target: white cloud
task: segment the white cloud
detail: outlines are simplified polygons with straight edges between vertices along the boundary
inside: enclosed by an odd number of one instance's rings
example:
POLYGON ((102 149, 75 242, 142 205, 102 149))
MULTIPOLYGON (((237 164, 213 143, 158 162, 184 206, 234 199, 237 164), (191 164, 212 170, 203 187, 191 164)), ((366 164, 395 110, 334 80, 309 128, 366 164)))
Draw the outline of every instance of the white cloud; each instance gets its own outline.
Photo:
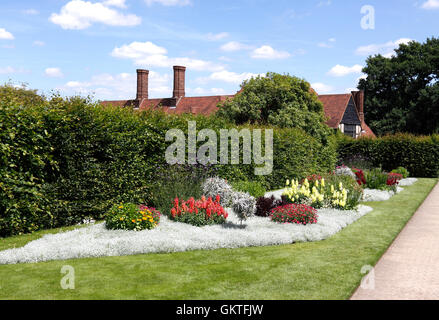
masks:
MULTIPOLYGON (((93 76, 89 81, 70 81, 58 89, 67 95, 77 94, 84 95, 95 95, 96 98, 101 99, 115 100, 118 99, 131 99, 135 98, 136 92, 137 77, 136 74, 126 73, 122 73, 115 75, 106 73, 93 76)), ((160 74, 150 70, 149 77, 149 93, 150 97, 166 97, 172 95, 172 89, 170 85, 172 84, 172 77, 168 74, 160 74)))
POLYGON ((331 69, 328 73, 328 75, 336 77, 342 77, 351 74, 361 74, 363 67, 360 65, 356 64, 355 66, 349 67, 341 65, 337 65, 332 68, 331 69))
POLYGON ((39 13, 39 11, 35 9, 28 9, 23 11, 22 10, 23 14, 28 15, 38 15, 39 13))
POLYGON ((428 10, 430 10, 439 9, 439 0, 428 0, 422 4, 421 8, 428 10))
POLYGON ((334 42, 335 44, 336 40, 335 38, 331 38, 326 42, 322 42, 318 44, 319 47, 326 48, 333 48, 334 46, 334 42))
POLYGON ((378 54, 382 54, 383 55, 388 56, 392 55, 395 49, 399 47, 400 44, 406 44, 413 40, 412 39, 406 38, 402 38, 395 41, 390 41, 386 43, 380 44, 373 44, 365 46, 362 46, 356 49, 356 53, 357 55, 366 56, 378 54))
POLYGON ((322 1, 317 4, 317 7, 329 6, 333 3, 332 2, 331 0, 325 0, 327 1, 322 1))
POLYGON ((149 6, 153 5, 155 3, 160 4, 166 6, 185 6, 190 5, 192 4, 191 0, 145 0, 146 4, 149 6))
POLYGON ((8 66, 9 67, 0 68, 0 74, 9 74, 16 73, 16 72, 15 68, 8 66))
POLYGON ((44 73, 47 77, 56 78, 60 78, 64 77, 64 76, 60 68, 55 68, 51 67, 53 68, 46 68, 44 73))
POLYGON ((38 40, 34 41, 33 44, 35 46, 39 46, 41 47, 45 45, 45 42, 38 40))
POLYGON ((252 47, 242 43, 234 41, 230 41, 232 42, 229 42, 220 47, 221 50, 227 52, 231 52, 245 50, 251 49, 252 47))
POLYGON ((103 3, 104 5, 109 6, 113 6, 121 8, 126 8, 127 6, 125 2, 127 1, 125 0, 105 0, 103 3))
MULTIPOLYGON (((108 2, 100 3, 101 2, 95 3, 79 0, 72 0, 62 7, 60 14, 53 13, 49 19, 52 23, 59 25, 64 29, 75 29, 79 30, 88 28, 94 23, 100 23, 112 26, 135 26, 141 24, 141 18, 133 14, 123 14, 114 9, 110 8, 108 2)), ((111 1, 113 7, 118 2, 120 6, 124 1, 111 1)))
POLYGON ((224 70, 223 66, 208 61, 184 57, 171 58, 167 56, 167 50, 164 48, 156 45, 151 42, 131 42, 133 43, 121 47, 117 47, 112 51, 111 55, 116 58, 129 59, 133 60, 135 65, 146 67, 160 67, 167 68, 176 65, 181 65, 193 70, 200 71, 209 71, 214 72, 224 70))
POLYGON ((284 51, 278 51, 269 46, 265 45, 261 47, 256 49, 252 52, 251 57, 257 59, 283 59, 287 58, 291 56, 288 52, 284 51))
POLYGON ((202 78, 198 78, 197 81, 201 83, 206 83, 210 81, 220 81, 235 84, 240 84, 245 80, 247 80, 254 77, 261 76, 265 76, 262 74, 249 73, 247 72, 241 73, 237 73, 224 70, 212 73, 209 77, 202 78))
POLYGON ((228 37, 229 37, 229 33, 225 32, 224 32, 216 34, 210 33, 207 35, 207 39, 210 41, 216 41, 224 39, 228 37))
POLYGON ((13 40, 14 38, 13 34, 9 32, 5 29, 4 28, 0 28, 0 39, 7 40, 13 40))
POLYGON ((346 93, 350 93, 354 91, 358 91, 358 89, 356 88, 347 88, 343 91, 346 93))
POLYGON ((323 83, 314 83, 310 86, 319 94, 324 94, 331 93, 334 91, 334 87, 327 85, 323 83))
POLYGON ((0 66, 0 74, 13 74, 26 73, 30 73, 30 71, 22 68, 17 68, 19 69, 9 66, 2 68, 0 66))

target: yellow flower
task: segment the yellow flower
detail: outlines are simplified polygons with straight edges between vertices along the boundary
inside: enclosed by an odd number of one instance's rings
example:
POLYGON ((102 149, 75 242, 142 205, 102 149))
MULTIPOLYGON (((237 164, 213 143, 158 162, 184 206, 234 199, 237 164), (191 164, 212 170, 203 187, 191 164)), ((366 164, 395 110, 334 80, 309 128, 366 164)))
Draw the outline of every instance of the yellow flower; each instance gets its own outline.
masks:
POLYGON ((120 209, 121 209, 125 208, 122 206, 117 207, 120 209))
POLYGON ((131 221, 134 223, 137 221, 134 219, 131 221))
POLYGON ((145 217, 141 218, 145 221, 148 219, 145 217))

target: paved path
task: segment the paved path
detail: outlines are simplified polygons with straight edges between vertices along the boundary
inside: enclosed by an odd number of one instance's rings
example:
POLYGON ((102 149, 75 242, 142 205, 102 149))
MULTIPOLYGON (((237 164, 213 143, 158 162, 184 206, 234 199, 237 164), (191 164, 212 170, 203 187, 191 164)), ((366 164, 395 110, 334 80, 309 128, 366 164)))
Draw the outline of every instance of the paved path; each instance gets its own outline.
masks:
POLYGON ((373 282, 368 280, 364 289, 360 287, 352 296, 351 300, 439 300, 439 185, 438 183, 426 200, 417 211, 413 217, 378 263, 374 270, 375 276, 375 290, 369 289, 373 282))

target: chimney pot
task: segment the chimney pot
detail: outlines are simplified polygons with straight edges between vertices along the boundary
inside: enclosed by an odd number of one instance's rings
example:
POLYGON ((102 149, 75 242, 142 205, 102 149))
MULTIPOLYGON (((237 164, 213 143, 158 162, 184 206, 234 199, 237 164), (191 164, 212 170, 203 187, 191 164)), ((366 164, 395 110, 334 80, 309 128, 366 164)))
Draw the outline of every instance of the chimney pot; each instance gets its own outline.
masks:
POLYGON ((148 82, 149 72, 148 70, 138 69, 137 72, 137 91, 136 100, 140 101, 144 99, 148 99, 148 82))
POLYGON ((173 98, 179 99, 177 98, 185 97, 185 77, 186 67, 180 66, 175 66, 173 67, 174 71, 174 83, 173 98))

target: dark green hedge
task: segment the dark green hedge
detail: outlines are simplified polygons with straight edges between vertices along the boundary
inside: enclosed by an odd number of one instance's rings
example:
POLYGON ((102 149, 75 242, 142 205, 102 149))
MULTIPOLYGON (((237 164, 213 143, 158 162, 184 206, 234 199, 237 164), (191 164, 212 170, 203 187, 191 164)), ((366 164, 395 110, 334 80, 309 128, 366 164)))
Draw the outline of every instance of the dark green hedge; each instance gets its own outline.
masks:
POLYGON ((338 152, 340 161, 347 159, 357 155, 365 157, 376 167, 382 167, 385 171, 390 171, 399 167, 404 167, 409 170, 411 176, 416 177, 438 177, 439 173, 439 135, 425 136, 416 136, 408 134, 397 134, 375 139, 369 138, 364 138, 356 140, 349 138, 342 138, 338 140, 338 152))
MULTIPOLYGON (((132 202, 152 205, 154 177, 157 167, 165 164, 165 151, 169 144, 165 142, 165 133, 171 128, 179 128, 187 132, 187 121, 196 121, 198 130, 209 128, 217 131, 235 127, 219 118, 188 115, 178 116, 165 114, 161 112, 138 112, 126 109, 101 106, 79 98, 64 99, 55 97, 48 101, 41 99, 28 104, 16 99, 16 92, 11 88, 0 96, 0 237, 29 232, 42 229, 76 224, 89 217, 101 219, 108 208, 116 202, 132 202)), ((334 166, 336 159, 335 144, 331 141, 326 147, 300 129, 274 129, 274 170, 272 175, 260 177, 253 175, 255 165, 217 165, 218 175, 231 181, 260 181, 268 190, 283 187, 287 178, 302 178, 312 173, 325 173, 334 166)))

